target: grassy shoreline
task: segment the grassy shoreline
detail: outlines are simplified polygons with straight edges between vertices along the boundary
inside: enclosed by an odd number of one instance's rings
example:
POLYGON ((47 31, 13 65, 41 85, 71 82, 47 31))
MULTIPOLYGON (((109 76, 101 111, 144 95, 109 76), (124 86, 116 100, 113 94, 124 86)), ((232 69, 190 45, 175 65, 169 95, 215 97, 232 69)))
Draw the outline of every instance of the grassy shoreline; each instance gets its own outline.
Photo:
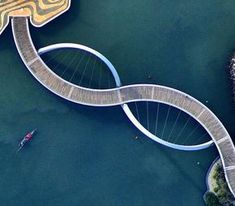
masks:
POLYGON ((214 178, 213 179, 213 175, 215 171, 215 167, 219 164, 221 164, 221 161, 219 157, 217 157, 213 162, 208 170, 206 180, 207 186, 207 190, 211 192, 213 192, 213 190, 216 186, 216 182, 214 178))

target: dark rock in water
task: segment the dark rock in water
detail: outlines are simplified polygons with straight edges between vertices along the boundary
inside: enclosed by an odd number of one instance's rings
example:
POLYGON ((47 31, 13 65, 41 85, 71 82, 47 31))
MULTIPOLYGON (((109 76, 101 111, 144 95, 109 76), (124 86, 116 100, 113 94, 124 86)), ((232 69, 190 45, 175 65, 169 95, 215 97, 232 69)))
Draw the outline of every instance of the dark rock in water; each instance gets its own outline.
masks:
POLYGON ((233 98, 235 102, 235 53, 234 53, 231 60, 230 61, 230 76, 232 80, 233 86, 233 98))

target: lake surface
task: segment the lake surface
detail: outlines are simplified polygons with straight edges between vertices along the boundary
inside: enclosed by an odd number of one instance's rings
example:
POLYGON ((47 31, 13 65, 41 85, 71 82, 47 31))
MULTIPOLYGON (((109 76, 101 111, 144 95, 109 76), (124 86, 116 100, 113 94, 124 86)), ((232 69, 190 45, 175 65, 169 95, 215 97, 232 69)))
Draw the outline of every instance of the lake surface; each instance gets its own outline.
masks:
MULTIPOLYGON (((198 152, 181 152, 163 147, 143 136, 131 125, 120 107, 104 108, 94 108, 71 104, 55 96, 40 85, 30 74, 21 62, 13 42, 10 26, 0 38, 0 84, 1 88, 0 99, 0 204, 4 206, 80 205, 85 206, 118 206, 129 205, 140 206, 144 205, 151 206, 204 206, 203 195, 206 190, 205 179, 207 170, 211 163, 219 154, 214 147, 198 152), (28 147, 20 153, 15 153, 19 139, 29 130, 36 127, 40 130, 28 147), (138 140, 133 137, 140 136, 138 140)), ((79 1, 73 0, 71 10, 46 26, 39 29, 31 28, 33 39, 37 48, 60 42, 69 42, 80 43, 96 49, 108 57, 117 69, 124 85, 135 83, 156 83, 179 89, 197 98, 208 106, 222 121, 233 138, 235 134, 235 104, 232 100, 228 64, 235 47, 235 14, 234 10, 235 2, 231 0, 224 1, 220 0, 182 0, 178 1, 166 0, 127 0, 79 1), (153 79, 147 78, 150 73, 153 79)))

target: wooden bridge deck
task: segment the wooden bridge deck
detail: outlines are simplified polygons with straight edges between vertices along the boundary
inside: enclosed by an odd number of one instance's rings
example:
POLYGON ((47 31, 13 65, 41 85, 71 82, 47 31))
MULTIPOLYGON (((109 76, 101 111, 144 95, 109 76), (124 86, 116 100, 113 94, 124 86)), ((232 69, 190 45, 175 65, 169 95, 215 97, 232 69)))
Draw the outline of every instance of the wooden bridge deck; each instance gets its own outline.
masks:
POLYGON ((161 102, 175 107, 187 113, 197 120, 208 132, 215 143, 220 155, 223 165, 227 182, 232 193, 235 197, 235 149, 232 140, 224 126, 216 116, 204 105, 194 98, 184 93, 174 89, 157 85, 150 85, 146 84, 126 86, 114 89, 104 90, 93 90, 77 86, 64 80, 51 71, 40 58, 35 49, 31 40, 28 27, 28 22, 27 18, 19 17, 17 18, 13 18, 12 23, 14 37, 19 52, 24 62, 28 69, 41 84, 57 95, 70 101, 81 104, 95 106, 110 106, 119 105, 134 101, 152 101, 161 102))

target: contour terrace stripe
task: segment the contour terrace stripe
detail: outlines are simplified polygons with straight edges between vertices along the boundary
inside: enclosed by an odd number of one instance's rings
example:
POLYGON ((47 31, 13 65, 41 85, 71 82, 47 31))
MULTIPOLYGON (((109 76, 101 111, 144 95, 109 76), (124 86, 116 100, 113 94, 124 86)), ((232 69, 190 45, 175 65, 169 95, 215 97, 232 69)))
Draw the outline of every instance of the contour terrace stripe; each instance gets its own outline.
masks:
POLYGON ((11 17, 21 16, 29 16, 32 24, 37 27, 40 27, 44 25, 69 9, 70 7, 71 0, 59 0, 55 1, 49 0, 6 0, 8 1, 0 2, 0 35, 7 25, 8 25, 10 16, 11 17))

